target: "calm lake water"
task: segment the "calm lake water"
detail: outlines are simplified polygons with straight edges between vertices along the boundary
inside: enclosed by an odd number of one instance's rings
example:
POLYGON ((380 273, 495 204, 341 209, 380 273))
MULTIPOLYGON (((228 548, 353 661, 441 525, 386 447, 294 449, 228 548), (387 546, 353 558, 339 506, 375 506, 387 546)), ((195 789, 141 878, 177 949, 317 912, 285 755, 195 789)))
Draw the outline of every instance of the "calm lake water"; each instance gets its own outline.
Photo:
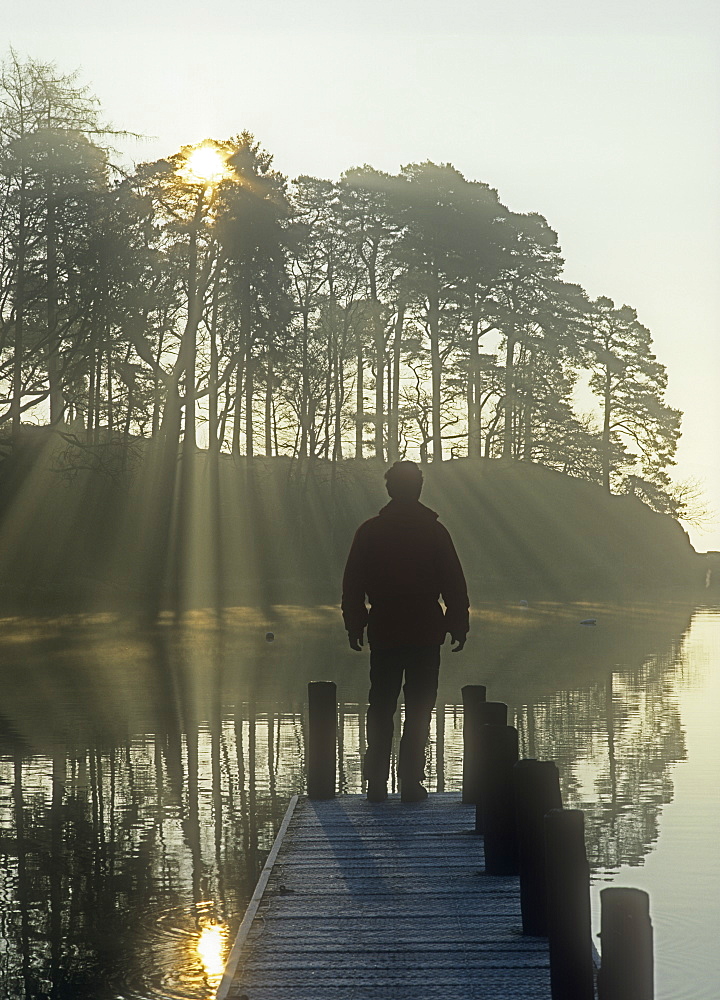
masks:
MULTIPOLYGON (((305 690, 308 680, 336 680, 340 705, 340 783, 342 791, 359 792, 368 657, 348 650, 335 608, 275 608, 267 612, 231 609, 222 628, 200 613, 180 630, 167 623, 142 633, 116 617, 0 620, 0 997, 110 1000, 209 1000, 219 982, 223 961, 291 794, 303 788, 305 690)), ((428 754, 429 788, 451 791, 462 785, 462 684, 486 683, 489 699, 506 701, 520 734, 521 754, 557 762, 566 806, 584 809, 596 922, 600 889, 610 883, 648 889, 655 932, 657 1000, 716 1000, 720 995, 720 865, 717 846, 720 829, 720 608, 678 605, 619 607, 580 605, 480 607, 465 652, 445 658, 428 754)))

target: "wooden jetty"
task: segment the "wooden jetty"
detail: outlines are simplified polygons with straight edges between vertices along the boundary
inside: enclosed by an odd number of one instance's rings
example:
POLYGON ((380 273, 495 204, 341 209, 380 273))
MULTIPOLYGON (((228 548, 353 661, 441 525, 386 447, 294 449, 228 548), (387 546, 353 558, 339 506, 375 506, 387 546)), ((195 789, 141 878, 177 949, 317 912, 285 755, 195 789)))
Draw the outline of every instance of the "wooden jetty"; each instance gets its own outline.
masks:
POLYGON ((350 795, 323 801, 293 798, 233 946, 216 1000, 444 1000, 549 1000, 551 989, 547 939, 522 935, 519 878, 485 875, 482 837, 475 835, 475 806, 462 804, 458 794, 439 793, 418 804, 402 805, 397 795, 380 804, 369 804, 364 796, 350 795))
POLYGON ((558 768, 550 761, 518 760, 517 730, 506 723, 507 705, 485 702, 485 686, 471 684, 462 689, 468 724, 464 732, 463 794, 431 794, 425 802, 403 805, 396 795, 377 805, 358 795, 336 797, 337 700, 334 682, 312 682, 308 687, 307 798, 292 799, 234 944, 215 1000, 551 1000, 594 1000, 598 989, 599 1000, 654 1000, 653 938, 647 893, 632 888, 609 887, 601 891, 603 958, 601 966, 591 940, 589 877, 582 811, 562 808, 558 768))

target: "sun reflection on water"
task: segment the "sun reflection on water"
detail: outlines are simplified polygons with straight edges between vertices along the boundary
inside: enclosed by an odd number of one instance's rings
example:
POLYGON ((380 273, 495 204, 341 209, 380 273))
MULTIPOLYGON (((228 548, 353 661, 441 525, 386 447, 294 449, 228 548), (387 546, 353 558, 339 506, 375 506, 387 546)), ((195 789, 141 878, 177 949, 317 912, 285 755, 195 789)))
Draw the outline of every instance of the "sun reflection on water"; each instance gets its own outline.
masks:
POLYGON ((203 924, 196 942, 195 949, 202 965, 205 978, 208 984, 214 991, 221 981, 224 969, 228 927, 224 924, 210 921, 203 924))

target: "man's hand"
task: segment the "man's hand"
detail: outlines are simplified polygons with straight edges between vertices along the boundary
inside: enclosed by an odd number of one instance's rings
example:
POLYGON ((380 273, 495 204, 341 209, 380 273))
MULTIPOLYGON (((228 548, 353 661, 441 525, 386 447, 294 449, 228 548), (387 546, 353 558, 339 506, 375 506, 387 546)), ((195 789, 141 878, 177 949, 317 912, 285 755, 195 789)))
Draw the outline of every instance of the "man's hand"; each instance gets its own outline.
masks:
POLYGON ((363 630, 358 633, 352 633, 348 632, 348 637, 350 648, 355 651, 361 651, 363 644, 363 630))
POLYGON ((459 652, 464 648, 466 640, 466 634, 451 634, 451 642, 457 644, 452 647, 451 652, 459 652))

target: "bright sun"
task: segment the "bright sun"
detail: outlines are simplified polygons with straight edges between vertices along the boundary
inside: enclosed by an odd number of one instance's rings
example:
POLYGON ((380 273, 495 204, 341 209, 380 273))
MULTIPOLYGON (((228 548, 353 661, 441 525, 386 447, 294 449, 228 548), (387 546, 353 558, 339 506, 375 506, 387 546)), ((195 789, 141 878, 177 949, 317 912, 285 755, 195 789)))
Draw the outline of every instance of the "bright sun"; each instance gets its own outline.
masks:
POLYGON ((211 143, 205 143, 190 150, 179 173, 186 182, 193 184, 214 185, 231 176, 232 171, 227 162, 227 156, 221 148, 211 143))

